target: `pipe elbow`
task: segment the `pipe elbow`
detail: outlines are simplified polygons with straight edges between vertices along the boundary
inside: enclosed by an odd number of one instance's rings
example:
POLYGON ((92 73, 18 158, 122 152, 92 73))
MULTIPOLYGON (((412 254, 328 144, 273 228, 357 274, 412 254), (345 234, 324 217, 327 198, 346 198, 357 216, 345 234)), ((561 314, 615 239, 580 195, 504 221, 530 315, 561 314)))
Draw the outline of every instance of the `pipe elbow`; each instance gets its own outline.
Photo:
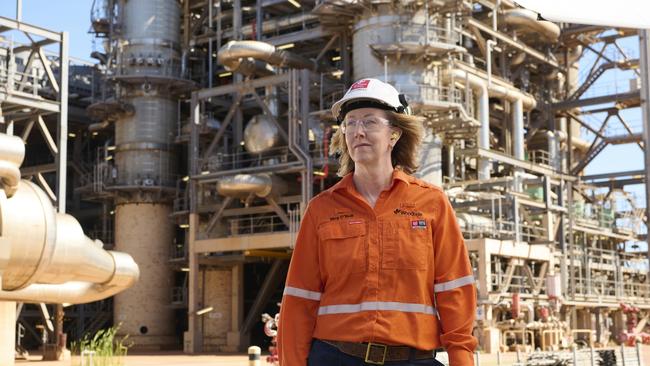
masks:
POLYGON ((556 24, 552 22, 544 20, 538 20, 537 13, 532 10, 521 8, 504 11, 504 22, 509 25, 515 26, 526 32, 537 33, 541 36, 543 41, 550 43, 557 42, 560 34, 560 27, 556 24))
POLYGON ((15 165, 10 162, 0 160, 0 178, 2 181, 3 187, 8 198, 11 198, 16 192, 21 179, 21 175, 19 167, 15 165))
POLYGON ((120 291, 130 288, 138 281, 140 274, 139 268, 132 257, 128 254, 122 252, 108 251, 108 253, 112 256, 114 263, 114 272, 112 278, 107 283, 103 284, 105 286, 116 287, 120 289, 120 291))

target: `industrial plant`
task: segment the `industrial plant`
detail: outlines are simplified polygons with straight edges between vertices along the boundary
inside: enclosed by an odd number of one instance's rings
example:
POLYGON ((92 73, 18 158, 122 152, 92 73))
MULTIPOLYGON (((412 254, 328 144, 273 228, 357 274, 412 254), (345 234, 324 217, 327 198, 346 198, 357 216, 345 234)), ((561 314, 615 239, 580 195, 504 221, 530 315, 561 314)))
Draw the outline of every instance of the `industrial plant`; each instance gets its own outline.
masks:
POLYGON ((636 145, 648 166, 650 155, 645 149, 650 133, 650 41, 646 30, 549 21, 509 0, 94 0, 88 26, 98 45, 89 62, 69 58, 68 34, 20 21, 21 0, 15 19, 0 16, 0 361, 12 365, 14 355, 42 346, 56 357, 68 342, 113 325, 133 343, 132 349, 151 351, 177 349, 187 353, 242 352, 252 345, 269 346, 260 316, 277 313, 302 216, 311 198, 337 183, 338 158, 330 153, 330 142, 340 125, 329 109, 357 79, 375 78, 389 83, 405 95, 413 114, 424 117, 425 136, 416 177, 444 189, 454 208, 474 270, 478 302, 474 332, 481 353, 571 350, 576 344, 595 348, 650 343, 650 288, 647 222, 648 193, 642 201, 628 187, 647 184, 648 169, 587 175, 587 170, 609 146, 636 145), (614 73, 625 79, 615 88, 598 87, 614 73), (13 40, 16 33, 29 35, 26 44, 13 40))

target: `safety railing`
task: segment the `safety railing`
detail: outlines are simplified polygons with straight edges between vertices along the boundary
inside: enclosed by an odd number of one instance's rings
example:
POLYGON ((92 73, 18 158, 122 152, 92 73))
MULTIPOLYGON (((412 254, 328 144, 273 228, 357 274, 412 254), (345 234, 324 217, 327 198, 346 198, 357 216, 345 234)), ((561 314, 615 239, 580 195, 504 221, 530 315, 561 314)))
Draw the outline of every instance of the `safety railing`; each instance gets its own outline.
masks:
POLYGON ((183 286, 174 286, 176 287, 172 287, 172 297, 171 301, 173 305, 182 305, 187 303, 188 292, 187 287, 183 286))
POLYGON ((413 43, 421 45, 428 45, 436 43, 456 44, 459 42, 461 34, 459 30, 437 26, 436 24, 418 24, 410 22, 406 23, 398 23, 396 26, 396 40, 400 43, 413 43))
POLYGON ((394 86, 407 97, 407 100, 425 104, 429 104, 444 103, 463 108, 467 116, 474 116, 474 106, 472 102, 472 93, 470 89, 468 93, 456 88, 425 84, 416 84, 410 85, 402 84, 398 84, 394 86))
POLYGON ((529 160, 537 164, 549 166, 551 166, 551 157, 548 151, 544 150, 532 150, 528 152, 529 156, 529 160))
POLYGON ((581 201, 576 201, 573 205, 573 213, 576 223, 589 226, 594 226, 604 228, 613 228, 615 221, 615 214, 614 210, 610 208, 581 201))
POLYGON ((259 215, 257 216, 253 216, 229 219, 228 222, 231 236, 244 235, 249 234, 287 231, 288 229, 287 225, 276 215, 259 215))

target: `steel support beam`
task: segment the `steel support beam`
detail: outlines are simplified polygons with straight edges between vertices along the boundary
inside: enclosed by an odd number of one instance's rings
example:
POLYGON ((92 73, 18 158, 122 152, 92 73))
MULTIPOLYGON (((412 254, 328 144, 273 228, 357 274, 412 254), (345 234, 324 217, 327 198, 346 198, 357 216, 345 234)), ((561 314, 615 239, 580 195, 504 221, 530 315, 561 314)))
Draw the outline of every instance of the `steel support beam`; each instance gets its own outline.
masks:
POLYGON ((490 27, 475 19, 470 17, 467 21, 469 26, 474 27, 484 32, 510 46, 529 55, 537 60, 542 62, 555 68, 561 68, 558 63, 542 53, 500 32, 494 30, 490 27))
MULTIPOLYGON (((640 31, 639 36, 640 67, 641 75, 641 95, 642 105, 641 103, 645 147, 650 146, 650 58, 650 30, 646 29, 640 31)), ((648 184, 650 181, 650 148, 644 149, 645 174, 646 212, 646 218, 650 217, 650 184, 648 184)), ((647 247, 648 260, 650 263, 650 247, 647 247)), ((650 276, 646 276, 646 282, 650 285, 650 276)), ((650 240, 646 243, 650 245, 650 240)))
POLYGON ((207 89, 198 90, 197 94, 198 100, 201 100, 222 95, 230 94, 245 90, 253 90, 256 88, 275 85, 288 82, 289 78, 289 73, 285 73, 283 74, 270 76, 252 80, 246 80, 239 84, 233 84, 207 89))
POLYGON ((288 34, 265 39, 265 42, 276 46, 291 43, 303 42, 304 41, 327 37, 332 35, 332 32, 325 30, 320 26, 312 28, 303 30, 303 31, 288 33, 288 34))
MULTIPOLYGON (((184 341, 189 343, 189 347, 186 351, 190 353, 198 353, 202 351, 203 347, 203 334, 199 317, 196 313, 199 309, 199 301, 201 297, 199 291, 199 260, 198 255, 195 249, 196 243, 196 237, 199 227, 198 207, 195 197, 197 197, 197 183, 195 179, 190 178, 190 185, 189 187, 190 195, 188 239, 188 260, 189 264, 188 281, 188 339, 184 341)), ((189 173, 190 177, 197 174, 199 169, 199 153, 198 149, 201 109, 197 93, 193 92, 191 99, 191 127, 188 159, 189 173)))
POLYGON ((52 31, 39 27, 23 23, 20 21, 0 16, 0 33, 13 29, 22 31, 31 34, 46 38, 54 41, 59 42, 61 38, 60 33, 52 31))
MULTIPOLYGON (((636 105, 636 101, 640 98, 640 91, 633 91, 619 94, 614 94, 578 100, 561 102, 550 105, 550 110, 554 111, 567 110, 587 106, 604 104, 608 103, 631 102, 630 105, 636 105)), ((628 103, 622 103, 626 105, 628 103)))
POLYGON ((69 37, 67 32, 62 32, 60 40, 60 68, 59 95, 58 100, 60 104, 57 133, 58 149, 58 153, 56 157, 56 162, 58 167, 57 172, 57 191, 58 203, 57 208, 59 213, 66 213, 66 207, 67 170, 67 150, 68 128, 68 86, 69 80, 68 75, 69 71, 68 66, 69 66, 68 45, 69 37))
POLYGON ((513 157, 493 150, 489 150, 478 148, 471 149, 458 150, 457 155, 462 156, 476 156, 482 158, 499 161, 500 162, 535 173, 545 175, 556 178, 561 178, 568 181, 572 181, 578 179, 575 177, 557 172, 550 168, 535 164, 531 162, 517 159, 513 157))
POLYGON ((246 334, 250 332, 255 323, 259 322, 259 317, 262 311, 277 288, 283 281, 286 270, 287 271, 289 262, 281 259, 276 259, 273 263, 262 284, 258 292, 254 302, 249 311, 241 327, 241 333, 246 334))

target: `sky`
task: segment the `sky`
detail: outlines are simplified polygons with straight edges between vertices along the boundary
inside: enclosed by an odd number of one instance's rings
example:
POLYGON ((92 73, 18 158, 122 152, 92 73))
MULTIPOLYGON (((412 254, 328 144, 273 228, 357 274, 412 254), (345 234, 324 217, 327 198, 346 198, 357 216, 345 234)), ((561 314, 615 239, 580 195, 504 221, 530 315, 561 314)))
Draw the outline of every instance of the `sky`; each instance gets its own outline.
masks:
MULTIPOLYGON (((23 21, 56 31, 68 31, 70 40, 69 51, 70 56, 79 59, 94 62, 90 57, 90 53, 96 48, 94 37, 88 33, 90 26, 90 16, 93 0, 23 0, 23 21)), ((639 147, 635 144, 608 146, 586 169, 586 174, 595 174, 618 171, 628 171, 644 169, 643 155, 639 147)), ((631 71, 622 72, 617 70, 605 73, 601 78, 586 94, 593 96, 607 92, 616 91, 623 92, 629 90, 629 81, 633 76, 631 71)), ((641 114, 640 109, 622 111, 622 115, 626 121, 632 125, 635 132, 640 132, 641 120, 641 114)), ((0 16, 15 18, 16 14, 16 0, 0 0, 0 16)), ((638 57, 638 39, 634 36, 619 41, 622 48, 633 57, 638 57)), ((633 191, 639 200, 639 207, 645 207, 645 192, 643 184, 627 188, 633 191)), ((593 60, 593 54, 582 59, 582 77, 590 65, 588 60, 593 60)), ((590 119, 594 126, 598 127, 598 119, 602 120, 602 116, 595 116, 590 119)), ((619 123, 613 121, 611 128, 619 132, 621 128, 619 123)), ((24 41, 19 34, 14 34, 14 41, 19 42, 24 41)))
MULTIPOLYGON (((93 36, 88 33, 90 26, 90 13, 93 0, 22 0, 22 20, 33 25, 37 25, 44 28, 55 31, 67 31, 69 34, 69 56, 87 61, 95 62, 89 57, 93 49, 93 36)), ((0 16, 16 19, 16 0, 0 0, 0 16)), ((23 42, 24 38, 22 38, 18 35, 14 35, 16 42, 23 42)))

